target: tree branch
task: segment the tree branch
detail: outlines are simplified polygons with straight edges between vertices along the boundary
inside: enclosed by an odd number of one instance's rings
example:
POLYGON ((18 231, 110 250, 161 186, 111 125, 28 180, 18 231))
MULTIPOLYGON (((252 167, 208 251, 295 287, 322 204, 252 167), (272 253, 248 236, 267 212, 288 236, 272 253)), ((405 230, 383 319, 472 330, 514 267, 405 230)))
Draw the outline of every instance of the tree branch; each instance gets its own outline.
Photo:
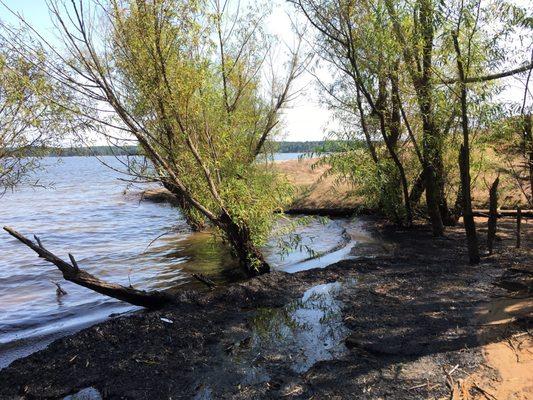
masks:
MULTIPOLYGON (((533 62, 532 62, 524 66, 516 68, 511 70, 484 76, 473 77, 465 78, 464 83, 478 83, 483 82, 500 79, 506 77, 512 76, 520 73, 528 71, 533 69, 533 62)), ((444 84, 451 84, 460 82, 459 78, 450 79, 444 80, 437 83, 444 84)))
POLYGON ((40 240, 36 237, 37 244, 13 229, 6 226, 3 229, 37 253, 40 257, 53 264, 62 272, 64 279, 97 292, 101 294, 121 300, 134 305, 145 307, 151 309, 158 309, 163 307, 168 304, 176 302, 175 298, 166 293, 157 291, 152 291, 148 292, 103 281, 96 277, 80 269, 75 261, 73 256, 69 254, 72 264, 68 263, 46 249, 42 244, 40 240))

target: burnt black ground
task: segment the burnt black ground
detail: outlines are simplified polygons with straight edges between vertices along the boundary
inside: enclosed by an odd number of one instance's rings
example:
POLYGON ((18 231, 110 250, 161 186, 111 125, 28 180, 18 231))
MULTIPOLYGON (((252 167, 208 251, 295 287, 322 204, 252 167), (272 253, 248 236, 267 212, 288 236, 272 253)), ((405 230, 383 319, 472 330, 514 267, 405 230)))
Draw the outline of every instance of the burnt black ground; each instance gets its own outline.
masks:
POLYGON ((458 374, 468 375, 484 362, 478 348, 482 330, 484 340, 498 340, 530 326, 532 320, 523 318, 511 323, 504 329, 478 325, 476 314, 480 307, 491 300, 491 296, 508 295, 506 291, 493 285, 512 268, 533 266, 531 242, 526 239, 525 250, 513 250, 510 239, 499 240, 496 255, 484 257, 480 265, 470 267, 466 262, 463 233, 460 227, 450 229, 445 238, 433 239, 426 227, 420 226, 407 230, 400 230, 375 222, 371 225, 384 242, 386 251, 377 251, 375 257, 346 260, 325 268, 290 274, 276 272, 207 293, 187 292, 180 294, 181 304, 172 308, 113 319, 52 343, 48 348, 16 362, 0 372, 0 398, 58 398, 92 386, 106 398, 163 399, 187 399, 210 392, 213 399, 225 398, 238 399, 261 398, 336 399, 422 399, 449 396, 443 369, 459 365, 458 374), (342 315, 350 333, 345 341, 350 353, 341 359, 319 362, 306 372, 299 375, 282 361, 258 356, 258 364, 268 372, 269 380, 249 385, 243 383, 243 370, 235 369, 227 356, 235 346, 245 346, 250 334, 250 321, 261 309, 282 307, 300 297, 308 287, 325 282, 345 281, 351 278, 357 279, 357 284, 349 286, 339 295, 344 304, 342 315), (161 318, 172 320, 172 324, 164 322, 161 318))

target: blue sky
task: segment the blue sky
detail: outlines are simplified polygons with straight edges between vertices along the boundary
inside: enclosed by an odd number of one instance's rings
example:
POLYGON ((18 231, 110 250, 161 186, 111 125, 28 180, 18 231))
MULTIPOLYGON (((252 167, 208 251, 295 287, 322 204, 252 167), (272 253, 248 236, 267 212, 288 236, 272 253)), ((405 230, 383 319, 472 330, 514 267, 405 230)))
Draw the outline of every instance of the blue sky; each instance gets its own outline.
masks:
MULTIPOLYGON (((14 11, 22 13, 25 18, 40 29, 51 27, 50 18, 49 19, 48 9, 44 0, 2 0, 6 5, 14 11)), ((10 15, 8 11, 1 9, 1 18, 10 21, 15 22, 15 19, 10 15)))

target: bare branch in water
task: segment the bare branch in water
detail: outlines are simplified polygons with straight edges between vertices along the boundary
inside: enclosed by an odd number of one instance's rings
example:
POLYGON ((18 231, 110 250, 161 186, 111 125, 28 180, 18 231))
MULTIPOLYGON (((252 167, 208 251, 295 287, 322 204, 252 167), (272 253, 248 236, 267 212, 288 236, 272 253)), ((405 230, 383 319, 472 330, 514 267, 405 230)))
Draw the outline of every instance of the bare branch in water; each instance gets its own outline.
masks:
POLYGON ((80 269, 73 256, 69 253, 70 263, 66 262, 45 248, 39 238, 35 237, 37 243, 34 242, 10 227, 4 227, 3 229, 37 253, 40 257, 53 264, 62 272, 64 279, 97 292, 129 303, 135 305, 145 307, 151 309, 158 309, 175 302, 175 298, 166 293, 157 291, 145 291, 133 289, 132 287, 126 287, 116 284, 106 282, 80 269))

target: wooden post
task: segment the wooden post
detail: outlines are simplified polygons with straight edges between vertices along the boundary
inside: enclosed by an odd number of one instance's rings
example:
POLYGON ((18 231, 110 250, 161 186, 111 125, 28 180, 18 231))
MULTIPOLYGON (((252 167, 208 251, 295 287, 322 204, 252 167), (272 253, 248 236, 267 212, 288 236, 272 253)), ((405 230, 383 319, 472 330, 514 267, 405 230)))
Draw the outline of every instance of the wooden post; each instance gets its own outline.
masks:
POLYGON ((521 209, 519 206, 517 209, 516 234, 516 248, 520 248, 521 244, 521 224, 522 214, 521 209))
POLYGON ((494 241, 496 234, 498 214, 498 191, 499 177, 497 177, 491 186, 489 193, 489 214, 488 225, 487 242, 487 246, 489 254, 492 254, 493 250, 494 241))

